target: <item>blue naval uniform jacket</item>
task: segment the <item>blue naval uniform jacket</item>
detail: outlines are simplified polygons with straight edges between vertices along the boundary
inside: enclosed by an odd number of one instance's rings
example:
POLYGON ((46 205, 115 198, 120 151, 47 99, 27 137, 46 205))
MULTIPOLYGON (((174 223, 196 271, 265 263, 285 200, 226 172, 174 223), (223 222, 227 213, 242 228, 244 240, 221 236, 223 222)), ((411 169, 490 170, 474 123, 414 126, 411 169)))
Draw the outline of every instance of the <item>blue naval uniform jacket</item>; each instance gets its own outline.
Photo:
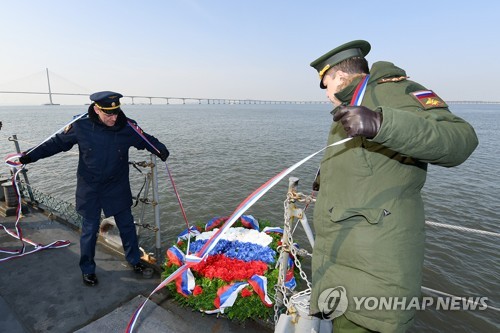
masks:
MULTIPOLYGON (((132 206, 132 197, 129 179, 129 148, 133 146, 140 150, 146 149, 155 155, 159 154, 141 138, 127 122, 129 120, 135 124, 133 120, 127 118, 123 112, 119 113, 115 125, 111 127, 101 123, 91 104, 88 118, 79 119, 62 133, 56 135, 45 143, 28 154, 32 162, 48 157, 63 151, 68 151, 77 143, 79 148, 79 159, 77 175, 76 202, 76 210, 85 218, 99 218, 103 209, 105 216, 112 216, 132 206)), ((160 152, 167 149, 160 141, 146 133, 142 133, 160 152)))

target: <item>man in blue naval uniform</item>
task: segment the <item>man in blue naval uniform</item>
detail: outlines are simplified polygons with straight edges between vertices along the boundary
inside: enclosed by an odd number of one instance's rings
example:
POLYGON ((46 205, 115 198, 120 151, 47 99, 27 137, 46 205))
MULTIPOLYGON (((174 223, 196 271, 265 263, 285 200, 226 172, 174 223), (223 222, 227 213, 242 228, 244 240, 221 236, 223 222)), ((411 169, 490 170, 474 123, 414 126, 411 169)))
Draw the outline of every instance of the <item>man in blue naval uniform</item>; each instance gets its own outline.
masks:
POLYGON ((83 217, 81 236, 81 249, 80 266, 83 276, 83 281, 86 285, 95 286, 98 282, 94 257, 102 210, 105 216, 114 216, 121 237, 126 259, 136 272, 141 273, 146 266, 140 262, 140 253, 134 221, 131 210, 132 196, 129 180, 129 148, 133 146, 140 150, 146 149, 159 157, 164 162, 170 154, 165 145, 154 137, 143 132, 144 136, 158 149, 160 154, 138 135, 132 127, 136 125, 135 121, 127 118, 120 107, 121 94, 109 91, 93 93, 90 98, 93 103, 89 106, 88 116, 78 120, 66 128, 63 133, 58 134, 28 154, 23 155, 19 160, 22 164, 30 163, 70 149, 77 143, 79 148, 79 160, 77 174, 76 203, 76 209, 83 217))

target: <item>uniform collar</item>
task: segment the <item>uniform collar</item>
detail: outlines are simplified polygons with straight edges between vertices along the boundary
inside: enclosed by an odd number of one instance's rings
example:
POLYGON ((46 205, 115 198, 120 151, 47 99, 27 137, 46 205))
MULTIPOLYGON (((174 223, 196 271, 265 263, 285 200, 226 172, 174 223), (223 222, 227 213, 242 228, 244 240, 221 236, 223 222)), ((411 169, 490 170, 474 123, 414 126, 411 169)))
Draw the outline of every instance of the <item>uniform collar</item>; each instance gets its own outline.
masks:
MULTIPOLYGON (((370 70, 370 78, 368 82, 369 85, 380 80, 389 78, 394 77, 406 77, 406 72, 402 69, 394 65, 393 63, 384 61, 380 61, 374 63, 370 70)), ((335 94, 336 98, 343 103, 349 103, 351 100, 355 90, 357 86, 363 77, 355 78, 349 85, 339 92, 335 94)))
POLYGON ((394 65, 393 63, 384 61, 378 61, 380 62, 375 62, 370 70, 371 80, 379 82, 380 80, 389 78, 394 77, 406 77, 406 72, 402 69, 394 65))
POLYGON ((342 90, 336 93, 335 96, 341 103, 350 103, 351 100, 358 85, 364 77, 365 76, 362 76, 355 78, 351 83, 342 90))

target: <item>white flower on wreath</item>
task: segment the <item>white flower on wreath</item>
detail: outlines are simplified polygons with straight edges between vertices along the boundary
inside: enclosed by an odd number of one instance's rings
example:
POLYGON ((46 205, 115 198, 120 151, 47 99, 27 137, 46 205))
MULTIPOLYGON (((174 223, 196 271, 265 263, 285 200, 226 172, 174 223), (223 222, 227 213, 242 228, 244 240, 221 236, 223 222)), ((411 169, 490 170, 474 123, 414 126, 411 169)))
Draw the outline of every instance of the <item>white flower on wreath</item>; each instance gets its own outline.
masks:
MULTIPOLYGON (((269 235, 264 232, 260 232, 254 229, 249 229, 242 227, 232 227, 227 230, 224 234, 221 239, 229 241, 237 241, 251 243, 266 247, 270 245, 273 239, 269 235)), ((204 232, 196 236, 196 240, 206 240, 211 238, 214 233, 218 231, 218 227, 210 231, 204 232)))

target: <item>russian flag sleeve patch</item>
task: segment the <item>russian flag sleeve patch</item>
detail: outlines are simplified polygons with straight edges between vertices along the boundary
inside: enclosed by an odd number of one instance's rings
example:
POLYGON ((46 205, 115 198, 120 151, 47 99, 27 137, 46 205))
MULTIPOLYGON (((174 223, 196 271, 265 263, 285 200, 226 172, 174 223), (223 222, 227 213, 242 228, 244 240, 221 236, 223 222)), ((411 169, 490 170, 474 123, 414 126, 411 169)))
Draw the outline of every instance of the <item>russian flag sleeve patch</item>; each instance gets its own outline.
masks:
POLYGON ((432 91, 430 90, 423 90, 421 91, 416 91, 409 94, 414 98, 414 99, 418 101, 421 106, 426 110, 434 108, 447 107, 449 106, 437 95, 432 91))

